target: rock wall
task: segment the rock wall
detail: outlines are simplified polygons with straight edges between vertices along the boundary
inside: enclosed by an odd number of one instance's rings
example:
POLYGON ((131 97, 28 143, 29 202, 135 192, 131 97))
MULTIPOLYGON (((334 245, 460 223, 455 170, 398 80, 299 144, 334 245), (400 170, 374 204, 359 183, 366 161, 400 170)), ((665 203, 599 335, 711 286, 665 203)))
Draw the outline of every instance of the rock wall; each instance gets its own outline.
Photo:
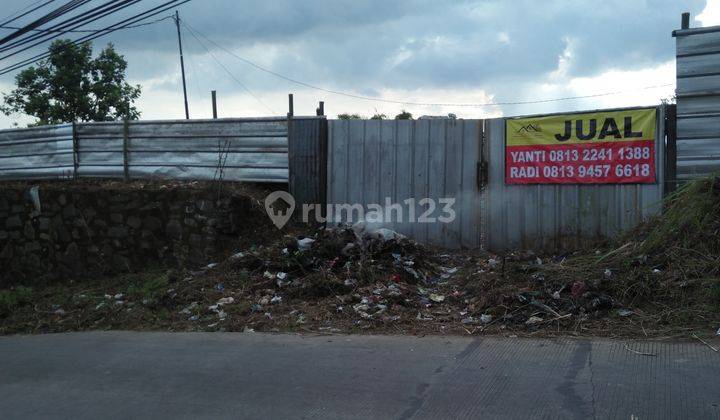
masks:
POLYGON ((0 185, 0 284, 31 283, 35 281, 134 271, 150 264, 178 266, 207 263, 220 248, 223 241, 232 240, 242 231, 240 220, 258 211, 253 205, 251 198, 227 190, 221 194, 215 186, 199 186, 107 183, 96 184, 60 182, 54 183, 0 185))

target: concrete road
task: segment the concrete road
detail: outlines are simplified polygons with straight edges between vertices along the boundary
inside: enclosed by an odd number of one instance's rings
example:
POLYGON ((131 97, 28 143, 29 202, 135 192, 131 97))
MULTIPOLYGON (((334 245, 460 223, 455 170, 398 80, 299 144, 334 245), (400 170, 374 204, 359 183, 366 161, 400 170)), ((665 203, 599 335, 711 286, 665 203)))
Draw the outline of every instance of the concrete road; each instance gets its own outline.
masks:
POLYGON ((95 332, 33 336, 0 337, 0 417, 4 419, 50 418, 214 418, 359 418, 419 418, 558 419, 615 418, 619 419, 720 418, 720 355, 699 343, 629 343, 631 350, 656 356, 641 355, 627 350, 624 342, 596 340, 433 337, 267 335, 251 333, 169 333, 95 332))

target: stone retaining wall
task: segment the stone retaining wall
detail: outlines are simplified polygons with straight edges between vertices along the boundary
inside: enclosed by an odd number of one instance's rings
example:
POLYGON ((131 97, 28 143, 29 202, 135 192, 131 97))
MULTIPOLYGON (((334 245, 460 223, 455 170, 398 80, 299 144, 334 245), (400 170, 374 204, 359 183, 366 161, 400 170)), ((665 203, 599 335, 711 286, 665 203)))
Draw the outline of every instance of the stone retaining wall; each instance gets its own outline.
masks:
POLYGON ((181 185, 164 186, 126 185, 115 183, 89 185, 64 182, 54 183, 0 185, 0 284, 31 283, 35 280, 49 280, 99 274, 134 271, 150 264, 160 264, 176 266, 207 263, 223 241, 234 237, 242 230, 239 224, 244 217, 257 212, 249 197, 227 191, 221 195, 216 188, 185 188, 181 185))

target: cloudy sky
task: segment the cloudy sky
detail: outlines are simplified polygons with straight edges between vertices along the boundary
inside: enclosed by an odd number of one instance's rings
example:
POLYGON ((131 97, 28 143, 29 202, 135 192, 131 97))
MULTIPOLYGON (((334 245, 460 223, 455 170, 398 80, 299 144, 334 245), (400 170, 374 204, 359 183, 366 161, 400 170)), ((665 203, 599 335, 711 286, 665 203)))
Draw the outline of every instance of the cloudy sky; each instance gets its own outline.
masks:
MULTIPOLYGON (((294 93, 296 115, 313 115, 318 101, 324 100, 328 116, 346 112, 369 116, 379 112, 392 116, 405 109, 417 116, 454 113, 461 117, 472 118, 652 104, 673 96, 675 71, 673 30, 679 28, 681 12, 691 12, 691 27, 720 25, 720 0, 544 0, 470 0, 466 1, 416 0, 195 0, 179 7, 181 19, 191 28, 182 27, 191 118, 211 117, 210 90, 217 90, 220 117, 283 115, 287 112, 287 93, 294 93), (475 107, 448 105, 415 105, 359 99, 318 90, 277 77, 240 59, 306 84, 353 95, 396 101, 429 104, 487 104, 475 107), (507 103, 613 93, 621 93, 590 98, 530 104, 507 103)), ((111 41, 129 62, 128 79, 144 88, 138 104, 144 119, 171 119, 184 117, 176 32, 172 19, 152 25, 116 32, 95 42, 99 46, 111 41)), ((89 28, 101 27, 159 4, 162 0, 145 0, 112 18, 89 24, 89 28)), ((3 16, 30 5, 34 0, 3 0, 3 16)), ((0 116, 0 128, 32 121, 26 116, 0 116)), ((6 92, 13 87, 14 74, 0 75, 0 91, 6 92)), ((4 65, 13 64, 18 56, 2 60, 4 65)))

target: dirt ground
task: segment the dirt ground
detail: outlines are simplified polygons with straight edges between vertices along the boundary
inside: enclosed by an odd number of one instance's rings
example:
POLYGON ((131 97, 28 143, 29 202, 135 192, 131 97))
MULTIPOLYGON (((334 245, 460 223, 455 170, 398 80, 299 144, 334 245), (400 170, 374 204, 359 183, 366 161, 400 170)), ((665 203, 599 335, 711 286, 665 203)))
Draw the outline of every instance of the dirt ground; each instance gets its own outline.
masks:
POLYGON ((421 246, 387 229, 372 230, 363 225, 325 229, 294 227, 284 232, 268 230, 234 244, 222 260, 201 268, 174 269, 158 268, 120 276, 31 287, 18 286, 0 292, 0 334, 37 333, 99 329, 193 331, 292 331, 317 333, 432 334, 546 336, 591 336, 637 338, 682 338, 711 341, 720 330, 720 183, 713 179, 669 198, 663 219, 652 220, 614 243, 561 254, 536 254, 530 251, 496 255, 479 251, 451 251, 421 246))

